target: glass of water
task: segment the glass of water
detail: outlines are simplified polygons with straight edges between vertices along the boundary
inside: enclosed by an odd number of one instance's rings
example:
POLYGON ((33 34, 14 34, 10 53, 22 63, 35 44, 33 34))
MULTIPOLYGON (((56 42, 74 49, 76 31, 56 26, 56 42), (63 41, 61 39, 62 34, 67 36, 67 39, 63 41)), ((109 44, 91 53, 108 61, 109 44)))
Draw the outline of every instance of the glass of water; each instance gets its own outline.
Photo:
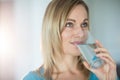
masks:
POLYGON ((98 57, 97 57, 95 52, 94 51, 95 48, 97 48, 95 41, 95 40, 89 31, 87 31, 87 33, 86 37, 87 37, 85 41, 81 44, 78 44, 77 46, 81 53, 83 58, 87 61, 91 68, 96 68, 94 69, 101 67, 104 63, 104 61, 98 57))

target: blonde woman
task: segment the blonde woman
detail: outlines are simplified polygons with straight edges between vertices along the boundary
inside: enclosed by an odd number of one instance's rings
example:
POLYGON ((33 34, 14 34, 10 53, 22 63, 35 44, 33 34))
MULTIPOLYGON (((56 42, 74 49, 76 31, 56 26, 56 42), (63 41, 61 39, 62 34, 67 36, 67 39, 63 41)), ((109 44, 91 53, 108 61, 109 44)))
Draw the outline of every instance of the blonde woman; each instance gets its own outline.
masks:
POLYGON ((42 47, 44 59, 44 64, 40 68, 35 71, 31 71, 29 74, 24 77, 24 80, 117 80, 116 65, 114 61, 109 54, 109 52, 104 48, 100 42, 96 41, 96 45, 100 48, 95 49, 95 52, 102 52, 96 55, 105 61, 105 65, 97 69, 91 69, 88 63, 87 62, 82 60, 80 51, 78 49, 75 44, 79 44, 82 39, 83 39, 85 35, 85 31, 88 31, 89 29, 89 13, 88 8, 84 1, 82 0, 52 0, 49 4, 45 13, 43 22, 42 31, 42 47))

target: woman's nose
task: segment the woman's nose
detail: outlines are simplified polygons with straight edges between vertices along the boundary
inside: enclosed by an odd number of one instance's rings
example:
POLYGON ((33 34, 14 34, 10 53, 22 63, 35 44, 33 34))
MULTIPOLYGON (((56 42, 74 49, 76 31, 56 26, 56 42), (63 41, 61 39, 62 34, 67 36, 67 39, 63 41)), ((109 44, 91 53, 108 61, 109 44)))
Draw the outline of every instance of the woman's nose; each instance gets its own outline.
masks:
POLYGON ((81 37, 84 36, 84 30, 79 26, 77 26, 74 31, 74 34, 81 37))

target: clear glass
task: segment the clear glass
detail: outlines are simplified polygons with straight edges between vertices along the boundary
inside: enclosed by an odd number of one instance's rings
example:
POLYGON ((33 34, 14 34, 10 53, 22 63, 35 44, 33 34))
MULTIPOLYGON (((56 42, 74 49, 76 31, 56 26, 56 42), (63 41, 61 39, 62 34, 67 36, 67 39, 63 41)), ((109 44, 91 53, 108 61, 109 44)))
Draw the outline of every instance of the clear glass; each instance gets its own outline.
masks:
POLYGON ((97 57, 95 52, 94 51, 95 47, 96 49, 97 47, 95 43, 95 40, 89 31, 87 31, 87 33, 86 37, 87 37, 85 41, 81 44, 78 44, 77 46, 79 49, 81 53, 83 58, 87 61, 90 66, 90 67, 94 68, 98 68, 102 66, 104 63, 104 61, 98 57, 97 57))

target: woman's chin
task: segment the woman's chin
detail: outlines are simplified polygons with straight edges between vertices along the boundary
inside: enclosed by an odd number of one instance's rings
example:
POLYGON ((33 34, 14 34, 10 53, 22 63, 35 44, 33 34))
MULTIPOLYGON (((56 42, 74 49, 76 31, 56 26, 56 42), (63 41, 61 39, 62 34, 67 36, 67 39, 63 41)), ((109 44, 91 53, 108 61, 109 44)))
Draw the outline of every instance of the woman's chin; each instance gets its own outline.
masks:
POLYGON ((81 55, 79 51, 75 51, 77 52, 73 52, 73 55, 78 56, 80 56, 81 55))

